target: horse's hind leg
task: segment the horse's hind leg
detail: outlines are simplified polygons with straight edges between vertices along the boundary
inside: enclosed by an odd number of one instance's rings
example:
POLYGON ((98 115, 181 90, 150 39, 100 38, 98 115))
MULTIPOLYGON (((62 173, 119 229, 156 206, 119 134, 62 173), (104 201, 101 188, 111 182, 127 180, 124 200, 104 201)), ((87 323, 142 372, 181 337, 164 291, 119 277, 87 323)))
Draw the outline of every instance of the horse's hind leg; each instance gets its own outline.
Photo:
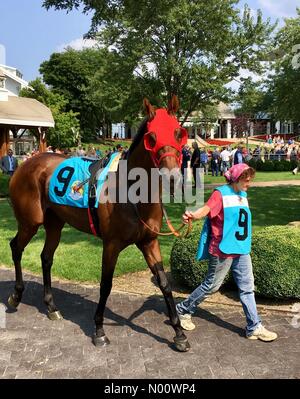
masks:
POLYGON ((164 271, 160 249, 158 239, 153 240, 137 244, 138 248, 141 250, 150 269, 156 278, 159 286, 164 296, 168 310, 170 320, 171 324, 175 331, 176 335, 174 338, 175 345, 177 349, 182 352, 187 352, 190 348, 189 343, 185 335, 182 330, 179 319, 176 309, 170 285, 164 271))
POLYGON ((34 226, 27 226, 26 227, 20 226, 19 227, 17 235, 11 240, 10 245, 12 253, 12 256, 15 267, 16 282, 15 287, 14 293, 9 296, 8 302, 10 306, 16 309, 21 301, 24 288, 23 278, 22 273, 21 264, 22 254, 25 248, 37 231, 39 226, 38 225, 34 226))
POLYGON ((118 256, 120 252, 120 248, 117 244, 113 242, 103 243, 102 267, 102 271, 100 289, 100 298, 98 306, 94 318, 96 327, 96 331, 93 337, 93 342, 96 347, 107 346, 110 342, 106 336, 103 328, 104 312, 107 300, 111 292, 113 275, 118 256))
POLYGON ((54 302, 51 285, 51 269, 53 262, 53 257, 61 238, 61 233, 64 223, 52 210, 48 209, 45 214, 44 225, 46 233, 46 238, 43 250, 41 254, 42 268, 43 272, 44 290, 44 301, 47 306, 48 310, 48 316, 50 320, 57 320, 62 319, 62 317, 56 306, 54 302))

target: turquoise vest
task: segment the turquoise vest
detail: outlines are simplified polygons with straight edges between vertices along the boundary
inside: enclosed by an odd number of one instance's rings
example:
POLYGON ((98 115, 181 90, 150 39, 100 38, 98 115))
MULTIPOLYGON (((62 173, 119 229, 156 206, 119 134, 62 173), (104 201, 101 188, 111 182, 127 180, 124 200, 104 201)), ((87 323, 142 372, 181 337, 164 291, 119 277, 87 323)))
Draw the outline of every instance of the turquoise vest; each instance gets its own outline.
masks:
POLYGON ((236 193, 230 185, 226 185, 216 188, 222 195, 224 214, 224 220, 222 241, 220 242, 219 249, 226 254, 249 254, 251 250, 252 224, 252 220, 247 198, 247 193, 243 191, 236 193))
MULTIPOLYGON (((224 254, 236 254, 240 255, 245 254, 249 254, 251 250, 251 242, 252 232, 251 213, 248 205, 247 194, 246 192, 242 192, 236 193, 230 185, 225 185, 217 188, 222 196, 224 215, 223 233, 219 248, 224 254)), ((203 260, 208 259, 209 255, 208 251, 211 231, 210 220, 206 218, 200 237, 196 257, 197 260, 203 260)))

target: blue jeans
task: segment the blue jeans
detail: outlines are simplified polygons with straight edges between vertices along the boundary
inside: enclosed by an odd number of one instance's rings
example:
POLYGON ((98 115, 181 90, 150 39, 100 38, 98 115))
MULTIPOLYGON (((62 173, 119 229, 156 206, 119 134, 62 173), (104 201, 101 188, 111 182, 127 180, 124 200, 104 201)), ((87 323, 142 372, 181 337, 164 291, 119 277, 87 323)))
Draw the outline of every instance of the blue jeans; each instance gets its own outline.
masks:
POLYGON ((203 283, 194 290, 187 299, 176 305, 178 314, 193 314, 196 310, 198 304, 202 302, 205 298, 219 289, 230 268, 232 269, 233 276, 239 290, 239 296, 247 321, 246 334, 250 336, 253 332, 261 323, 257 310, 254 294, 254 279, 252 269, 252 264, 250 255, 241 255, 235 258, 220 258, 216 256, 209 255, 209 263, 208 272, 203 283))

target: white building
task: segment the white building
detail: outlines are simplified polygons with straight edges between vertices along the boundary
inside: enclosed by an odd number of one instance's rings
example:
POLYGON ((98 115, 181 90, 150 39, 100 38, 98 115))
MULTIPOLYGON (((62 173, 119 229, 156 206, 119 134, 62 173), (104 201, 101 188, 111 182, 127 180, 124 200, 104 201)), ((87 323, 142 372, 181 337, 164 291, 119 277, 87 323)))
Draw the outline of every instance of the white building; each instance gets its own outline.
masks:
POLYGON ((30 152, 34 146, 38 144, 41 151, 45 150, 46 142, 45 132, 50 127, 54 127, 54 122, 52 114, 49 108, 35 99, 18 97, 21 90, 30 86, 23 78, 21 73, 15 68, 0 64, 0 157, 7 153, 8 148, 12 148, 16 155, 20 155, 24 152, 30 152), (34 137, 30 135, 28 129, 34 133, 34 137))
POLYGON ((7 92, 8 96, 19 96, 21 89, 26 88, 29 86, 28 82, 23 79, 23 76, 20 71, 19 71, 15 68, 0 64, 0 71, 5 77, 5 88, 7 92))

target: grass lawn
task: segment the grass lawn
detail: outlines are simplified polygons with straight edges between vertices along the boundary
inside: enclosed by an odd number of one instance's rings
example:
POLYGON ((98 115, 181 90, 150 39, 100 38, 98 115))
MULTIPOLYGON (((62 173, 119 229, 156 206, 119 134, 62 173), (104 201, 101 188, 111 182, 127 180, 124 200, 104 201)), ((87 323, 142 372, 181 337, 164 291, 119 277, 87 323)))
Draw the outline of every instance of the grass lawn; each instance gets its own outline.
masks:
MULTIPOLYGON (((293 175, 292 172, 257 172, 254 181, 260 182, 267 181, 265 182, 271 181, 300 180, 300 173, 296 175, 293 175)), ((0 197, 4 197, 8 195, 8 188, 9 176, 0 173, 0 197)), ((225 181, 224 177, 222 176, 215 177, 211 176, 211 171, 208 176, 204 176, 204 180, 205 184, 222 183, 225 181)))
MULTIPOLYGON (((53 269, 53 275, 71 280, 95 282, 99 281, 102 249, 102 242, 90 235, 84 234, 68 226, 63 231, 61 243, 55 254, 53 269)), ((270 225, 284 225, 291 221, 300 220, 300 187, 284 187, 249 188, 249 200, 253 218, 253 229, 258 230, 270 225)), ((11 208, 6 199, 0 199, 0 264, 11 266, 12 262, 9 241, 16 234, 16 222, 11 208)), ((115 275, 147 269, 146 264, 140 251, 134 246, 130 246, 120 254, 115 275)), ((38 233, 24 251, 23 260, 23 268, 41 274, 40 256, 44 241, 44 231, 41 227, 38 233)), ((185 209, 184 204, 171 204, 166 207, 170 218, 176 227, 180 225, 181 215, 185 209)), ((173 242, 173 237, 160 237, 160 241, 164 264, 168 270, 169 264, 169 257, 173 242)), ((207 189, 205 195, 205 201, 212 191, 207 189)))
MULTIPOLYGON (((263 172, 257 171, 256 174, 254 181, 257 182, 281 181, 290 180, 300 180, 300 174, 294 175, 291 171, 279 172, 276 171, 272 172, 263 172)), ((204 176, 204 184, 223 183, 226 179, 222 176, 211 176, 211 172, 210 171, 208 176, 204 176)))

